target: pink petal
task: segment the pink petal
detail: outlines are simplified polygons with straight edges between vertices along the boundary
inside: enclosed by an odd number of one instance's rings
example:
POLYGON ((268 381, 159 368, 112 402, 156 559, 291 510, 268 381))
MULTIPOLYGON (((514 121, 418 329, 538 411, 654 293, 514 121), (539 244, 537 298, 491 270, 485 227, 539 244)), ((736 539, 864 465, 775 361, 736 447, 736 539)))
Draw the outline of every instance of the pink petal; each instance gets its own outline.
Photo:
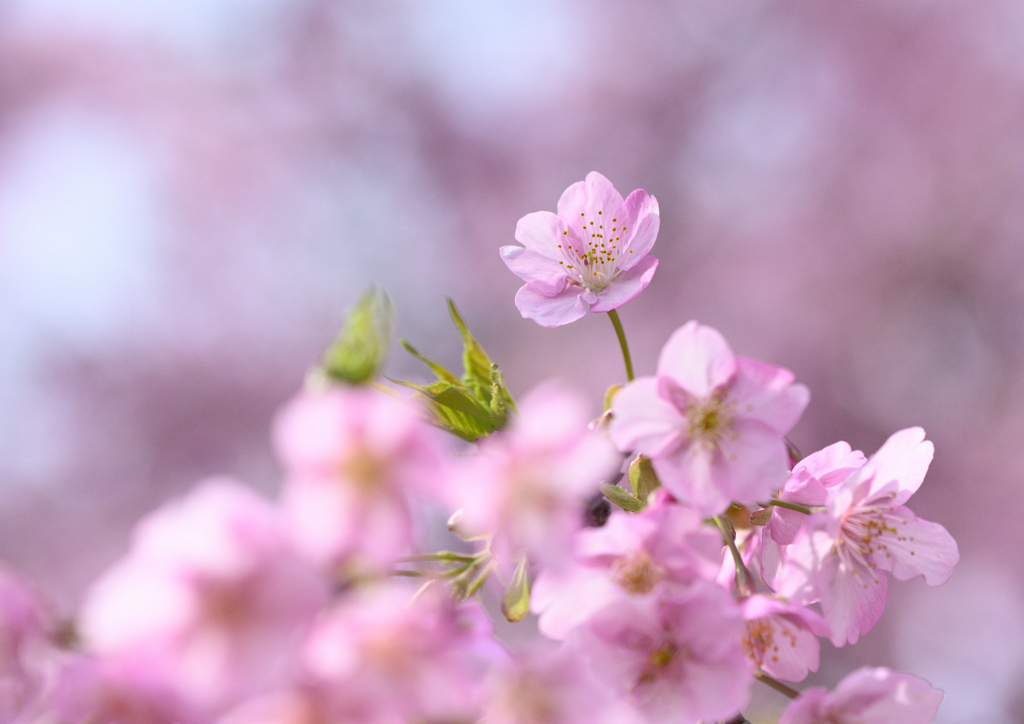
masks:
POLYGON ((720 440, 718 453, 716 457, 717 481, 727 496, 738 502, 754 502, 767 499, 786 480, 788 465, 788 454, 784 442, 775 431, 757 422, 738 419, 732 425, 732 434, 727 434, 720 440))
POLYGON ((657 200, 639 188, 631 193, 624 203, 621 211, 617 212, 621 214, 620 220, 628 224, 629 230, 628 242, 620 248, 632 250, 633 254, 624 253, 622 269, 628 269, 635 265, 648 253, 655 242, 660 226, 659 206, 657 200))
POLYGON ((672 377, 688 392, 698 397, 707 398, 715 388, 728 382, 736 371, 736 362, 731 350, 722 335, 715 329, 700 325, 695 321, 691 321, 673 333, 661 351, 658 364, 658 374, 672 377))
POLYGON ((536 580, 531 593, 530 607, 532 612, 538 615, 538 629, 545 636, 554 640, 564 640, 572 629, 584 623, 596 612, 620 598, 624 594, 609 578, 605 570, 574 566, 564 573, 554 574, 549 571, 542 571, 536 580))
POLYGON ((707 451, 696 445, 686 445, 673 454, 659 457, 652 457, 652 464, 663 486, 679 501, 693 506, 705 515, 716 515, 724 511, 731 501, 731 497, 721 483, 714 459, 707 451))
POLYGON ((914 427, 895 432, 870 459, 857 475, 857 480, 862 481, 870 480, 870 490, 866 493, 865 500, 884 494, 895 493, 894 505, 902 505, 920 487, 934 454, 934 445, 925 439, 925 431, 919 427, 914 427))
POLYGON ((558 247, 562 242, 563 233, 568 228, 564 219, 548 211, 538 211, 526 215, 518 221, 514 238, 527 249, 549 258, 556 262, 563 257, 558 247))
POLYGON ((641 377, 630 383, 616 394, 612 406, 612 417, 609 432, 612 441, 621 452, 635 451, 651 457, 663 454, 666 450, 676 448, 682 440, 682 429, 685 425, 685 419, 676 407, 659 395, 657 380, 651 377, 641 377))
POLYGON ((600 209, 603 215, 607 215, 610 220, 623 203, 623 198, 608 179, 598 172, 590 172, 584 181, 575 183, 568 187, 559 200, 557 208, 558 216, 577 225, 581 213, 585 213, 588 220, 592 220, 600 209))
POLYGON ((953 538, 942 525, 917 518, 914 513, 904 506, 900 506, 884 515, 888 528, 895 529, 895 533, 884 533, 879 539, 880 543, 884 542, 884 549, 875 553, 874 559, 880 569, 891 571, 898 580, 904 580, 923 575, 927 584, 933 586, 942 584, 948 579, 959 560, 958 546, 953 538))
POLYGON ((734 401, 737 418, 753 419, 762 422, 780 435, 788 433, 796 423, 809 401, 809 391, 805 386, 793 383, 793 375, 788 370, 744 357, 736 358, 736 375, 730 387, 730 399, 734 401))
POLYGON ((604 290, 596 294, 597 301, 591 307, 591 312, 606 312, 621 306, 635 297, 649 284, 658 265, 658 260, 653 257, 645 257, 631 269, 622 273, 604 290))
POLYGON ((581 318, 587 313, 588 307, 582 298, 583 290, 579 287, 567 284, 562 292, 553 296, 546 296, 529 285, 525 285, 517 292, 515 303, 524 318, 532 319, 542 326, 551 328, 561 326, 581 318))
POLYGON ((544 255, 534 251, 516 246, 505 246, 500 248, 500 256, 510 270, 545 296, 555 296, 564 289, 566 285, 567 275, 555 261, 544 255))
POLYGON ((832 631, 831 642, 839 648, 846 643, 855 644, 860 635, 867 633, 879 619, 884 608, 887 596, 887 579, 884 574, 866 569, 849 569, 842 565, 836 555, 824 558, 819 576, 819 587, 821 591, 821 604, 824 616, 832 631))
POLYGON ((893 721, 902 724, 928 724, 933 721, 944 694, 933 688, 924 680, 914 676, 895 672, 883 667, 859 669, 843 679, 833 692, 828 710, 838 719, 854 718, 866 724, 888 724, 893 721))

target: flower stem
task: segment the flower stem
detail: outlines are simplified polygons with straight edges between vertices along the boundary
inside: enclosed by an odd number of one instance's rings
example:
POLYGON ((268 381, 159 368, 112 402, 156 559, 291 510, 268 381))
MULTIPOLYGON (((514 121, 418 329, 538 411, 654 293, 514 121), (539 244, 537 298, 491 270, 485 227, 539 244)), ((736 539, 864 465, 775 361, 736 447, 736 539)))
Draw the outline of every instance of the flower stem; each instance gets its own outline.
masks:
POLYGON ((634 375, 631 358, 625 334, 616 310, 607 311, 616 332, 623 356, 626 370, 627 380, 634 381, 634 375))
POLYGON ((767 675, 760 671, 756 671, 754 675, 758 680, 786 696, 791 699, 797 698, 800 694, 800 692, 767 675))
POLYGON ((722 516, 715 516, 713 519, 733 557, 736 570, 735 576, 737 589, 737 594, 742 598, 753 594, 755 589, 753 576, 746 567, 735 542, 735 532, 731 525, 726 523, 722 516))
POLYGON ((811 506, 784 500, 773 498, 768 505, 781 507, 803 513, 809 515, 818 512, 823 512, 827 509, 823 506, 811 506))

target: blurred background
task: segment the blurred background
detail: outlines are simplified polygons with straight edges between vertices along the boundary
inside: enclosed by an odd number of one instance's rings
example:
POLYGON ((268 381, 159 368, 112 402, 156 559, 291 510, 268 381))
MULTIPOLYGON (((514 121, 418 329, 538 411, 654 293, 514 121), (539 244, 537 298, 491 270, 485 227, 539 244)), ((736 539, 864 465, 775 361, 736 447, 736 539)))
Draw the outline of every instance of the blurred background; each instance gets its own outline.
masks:
MULTIPOLYGON (((570 379, 595 399, 624 376, 613 330, 603 314, 551 331, 521 318, 512 301, 520 283, 498 259, 521 215, 554 207, 564 187, 599 169, 625 194, 641 186, 661 201, 660 268, 647 291, 620 311, 640 374, 650 373, 669 333, 693 317, 720 329, 737 352, 787 366, 812 390, 812 402, 792 437, 805 454, 841 438, 870 454, 896 429, 921 424, 938 448, 928 479, 911 504, 919 516, 943 523, 959 541, 963 560, 947 585, 931 590, 920 580, 890 586, 890 603, 879 625, 854 648, 827 652, 815 682, 831 686, 857 665, 882 664, 918 673, 947 692, 939 721, 1024 722, 1024 208, 1024 6, 1015 0, 676 1, 382 0, 0 0, 0 556, 35 579, 61 612, 70 614, 90 580, 124 551, 137 517, 211 474, 231 474, 271 493, 279 481, 267 434, 274 411, 294 393, 364 287, 377 282, 397 301, 399 334, 444 363, 458 364, 458 340, 442 298, 451 295, 518 395, 551 375, 570 379)), ((422 378, 420 366, 397 348, 387 368, 391 376, 422 378)), ((782 705, 770 692, 758 717, 782 705)))

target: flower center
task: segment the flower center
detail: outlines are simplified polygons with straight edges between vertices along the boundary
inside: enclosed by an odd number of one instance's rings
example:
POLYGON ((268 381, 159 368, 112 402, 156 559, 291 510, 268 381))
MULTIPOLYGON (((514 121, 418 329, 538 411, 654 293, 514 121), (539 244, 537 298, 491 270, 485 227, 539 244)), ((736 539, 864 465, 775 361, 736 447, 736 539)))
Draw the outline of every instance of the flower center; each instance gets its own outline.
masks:
POLYGON ((571 224, 569 229, 563 231, 562 243, 558 246, 565 260, 558 261, 568 275, 571 282, 595 292, 603 291, 620 273, 619 260, 623 253, 632 254, 632 250, 623 250, 621 235, 625 234, 627 226, 616 218, 611 219, 609 227, 606 231, 603 210, 598 210, 588 218, 586 212, 580 212, 580 218, 571 224))
POLYGON ((874 583, 878 584, 877 571, 877 564, 874 559, 877 554, 891 557, 887 544, 879 539, 888 535, 899 536, 899 532, 887 519, 886 514, 893 511, 892 506, 883 503, 852 508, 842 519, 840 535, 835 544, 837 553, 841 561, 859 578, 859 572, 868 571, 875 577, 874 583))
POLYGON ((665 568, 653 562, 647 552, 642 550, 618 559, 613 564, 611 577, 614 582, 631 594, 645 594, 651 591, 665 576, 665 568))
POLYGON ((650 684, 666 674, 666 670, 672 663, 680 652, 676 644, 671 641, 666 641, 657 648, 650 652, 647 663, 637 680, 637 685, 643 685, 650 684))
POLYGON ((686 412, 688 437, 703 444, 706 448, 712 450, 716 449, 722 436, 732 427, 734 409, 733 405, 727 400, 722 392, 716 392, 706 400, 697 402, 687 407, 686 412))
POLYGON ((767 618, 746 622, 746 635, 742 641, 742 646, 748 657, 760 668, 766 659, 774 663, 778 661, 779 645, 776 639, 776 633, 783 639, 783 643, 787 643, 792 647, 796 647, 796 635, 784 626, 777 628, 771 618, 767 618))

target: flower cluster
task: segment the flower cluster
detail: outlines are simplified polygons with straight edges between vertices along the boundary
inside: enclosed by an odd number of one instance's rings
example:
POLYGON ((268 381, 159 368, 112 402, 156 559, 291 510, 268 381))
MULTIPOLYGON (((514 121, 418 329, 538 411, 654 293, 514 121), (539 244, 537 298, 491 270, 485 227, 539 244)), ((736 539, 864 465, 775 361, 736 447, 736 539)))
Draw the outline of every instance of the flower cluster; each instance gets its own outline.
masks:
POLYGON ((64 724, 371 724, 489 722, 516 724, 740 722, 757 680, 794 699, 779 720, 785 724, 930 722, 943 695, 919 678, 877 667, 855 670, 832 690, 790 688, 818 668, 821 637, 840 647, 870 630, 883 612, 888 582, 922 576, 930 586, 945 582, 959 558, 956 543, 941 525, 919 519, 905 505, 924 479, 934 450, 919 427, 898 431, 870 458, 841 441, 799 460, 786 439, 810 399, 788 370, 734 354, 720 332, 691 320, 664 344, 655 375, 634 378, 617 308, 647 286, 658 264, 649 254, 659 228, 658 202, 639 189, 624 199, 602 175, 593 173, 564 192, 557 212, 524 216, 502 258, 526 283, 515 299, 523 315, 545 326, 565 325, 590 311, 610 313, 626 360, 628 383, 610 390, 603 413, 565 386, 547 382, 515 403, 499 371, 450 306, 466 345, 461 378, 413 350, 439 378, 407 395, 376 382, 387 323, 358 308, 320 369, 276 417, 273 441, 285 475, 277 498, 268 500, 231 478, 210 479, 138 522, 129 551, 92 584, 72 627, 58 624, 29 583, 0 570, 0 722, 64 724), (513 650, 496 639, 484 601, 496 602, 510 622, 534 613, 543 641, 513 650), (449 517, 447 534, 428 525, 438 511, 449 517), (452 550, 432 550, 428 542, 449 534, 452 550))

